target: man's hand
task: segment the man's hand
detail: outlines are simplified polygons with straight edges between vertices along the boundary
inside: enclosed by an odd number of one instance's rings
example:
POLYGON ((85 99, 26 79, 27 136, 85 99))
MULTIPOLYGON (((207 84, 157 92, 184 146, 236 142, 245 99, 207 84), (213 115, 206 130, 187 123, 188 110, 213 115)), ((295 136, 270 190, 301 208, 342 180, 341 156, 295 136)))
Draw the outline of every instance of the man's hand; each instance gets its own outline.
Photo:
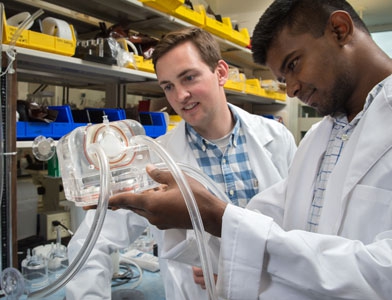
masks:
MULTIPOLYGON (((204 277, 202 269, 197 267, 192 267, 193 272, 193 276, 194 280, 195 283, 200 285, 202 289, 206 289, 206 286, 204 277)), ((217 279, 217 275, 215 273, 214 276, 214 280, 216 284, 217 279)))
MULTIPOLYGON (((170 172, 160 170, 151 165, 147 167, 148 174, 157 182, 165 185, 165 189, 153 190, 141 194, 131 193, 122 193, 114 195, 109 201, 109 206, 113 208, 118 208, 129 209, 142 216, 148 219, 151 224, 155 225, 160 229, 179 228, 188 229, 192 228, 190 217, 185 202, 177 184, 170 172)), ((214 196, 203 186, 195 180, 187 176, 187 180, 196 199, 205 229, 205 230, 216 236, 221 236, 221 227, 222 217, 227 204, 214 196)))

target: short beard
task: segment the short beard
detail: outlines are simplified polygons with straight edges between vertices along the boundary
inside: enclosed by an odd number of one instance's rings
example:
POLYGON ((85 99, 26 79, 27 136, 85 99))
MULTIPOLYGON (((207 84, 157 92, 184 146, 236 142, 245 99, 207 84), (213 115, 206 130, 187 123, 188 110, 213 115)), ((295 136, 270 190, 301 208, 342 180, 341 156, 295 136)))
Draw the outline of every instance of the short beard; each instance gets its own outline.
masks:
POLYGON ((328 101, 323 102, 323 105, 316 107, 316 109, 320 115, 324 116, 329 115, 333 116, 340 113, 346 113, 346 104, 352 93, 353 88, 350 83, 351 83, 350 77, 348 73, 342 73, 337 79, 334 83, 330 95, 326 100, 328 101))

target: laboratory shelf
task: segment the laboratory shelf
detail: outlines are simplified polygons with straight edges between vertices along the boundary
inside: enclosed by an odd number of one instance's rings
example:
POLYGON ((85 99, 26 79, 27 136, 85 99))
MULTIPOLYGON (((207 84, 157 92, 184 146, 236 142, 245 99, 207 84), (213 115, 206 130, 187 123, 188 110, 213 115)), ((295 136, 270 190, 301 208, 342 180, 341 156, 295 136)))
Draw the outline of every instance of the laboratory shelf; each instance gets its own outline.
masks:
MULTIPOLYGON (((151 80, 156 80, 155 74, 113 65, 107 65, 88 61, 73 57, 69 57, 52 53, 19 47, 15 47, 16 55, 18 81, 40 82, 48 84, 52 84, 74 86, 84 86, 93 85, 112 84, 132 82, 143 82, 151 80)), ((9 49, 9 45, 2 45, 4 52, 9 49)))
MULTIPOLYGON (((10 1, 5 1, 5 6, 10 5, 16 5, 14 3, 34 5, 44 9, 49 7, 39 3, 47 3, 68 9, 74 12, 74 20, 80 20, 80 15, 83 14, 106 23, 108 25, 120 23, 133 31, 143 33, 159 39, 163 35, 170 31, 176 30, 182 28, 192 26, 191 24, 171 15, 143 5, 143 3, 137 0, 114 0, 110 1, 104 0, 91 0, 87 1, 73 0, 64 1, 62 0, 46 0, 43 2, 24 0, 12 0, 12 4, 10 1)), ((265 70, 266 68, 253 62, 251 51, 247 48, 241 46, 220 37, 216 37, 220 45, 223 58, 231 64, 256 70, 261 69, 265 70)), ((68 18, 73 15, 68 13, 68 18)), ((72 18, 68 21, 72 23, 72 18)))
POLYGON ((286 105, 285 101, 278 100, 271 98, 263 97, 255 95, 237 91, 226 89, 226 93, 229 99, 231 99, 235 101, 244 102, 248 102, 258 104, 277 104, 286 105))
MULTIPOLYGON (((112 66, 70 57, 23 48, 16 47, 17 55, 17 66, 18 80, 22 81, 58 85, 62 86, 98 89, 111 84, 126 84, 128 92, 151 97, 162 97, 163 93, 157 84, 155 74, 117 66, 112 66)), ((48 11, 48 13, 54 12, 59 13, 61 7, 67 9, 65 17, 68 22, 72 24, 72 19, 80 21, 80 16, 85 15, 92 19, 97 20, 96 29, 99 29, 99 21, 104 22, 107 26, 118 23, 135 32, 139 32, 158 38, 170 31, 190 26, 192 25, 167 13, 161 12, 144 5, 139 0, 92 0, 88 1, 72 0, 65 1, 59 0, 34 1, 30 0, 4 0, 5 7, 11 8, 17 4, 19 9, 24 5, 30 10, 41 8, 48 11)), ((220 45, 223 57, 230 65, 253 70, 266 70, 266 68, 253 62, 251 50, 220 37, 216 37, 220 45)), ((230 99, 261 104, 285 104, 284 101, 234 91, 227 89, 227 94, 230 99)), ((7 45, 3 45, 3 50, 7 50, 7 45)))

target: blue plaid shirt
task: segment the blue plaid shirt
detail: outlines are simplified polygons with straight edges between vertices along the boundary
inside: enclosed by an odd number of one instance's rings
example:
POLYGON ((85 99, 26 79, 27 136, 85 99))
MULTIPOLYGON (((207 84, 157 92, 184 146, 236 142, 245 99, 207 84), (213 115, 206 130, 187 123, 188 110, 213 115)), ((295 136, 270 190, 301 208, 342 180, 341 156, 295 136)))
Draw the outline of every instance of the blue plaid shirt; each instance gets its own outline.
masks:
POLYGON ((202 171, 210 177, 227 195, 234 205, 245 207, 248 202, 258 191, 258 182, 252 170, 247 152, 246 137, 241 127, 241 123, 236 113, 232 110, 236 123, 232 131, 228 145, 223 153, 218 146, 202 137, 187 123, 186 127, 188 142, 202 171))
POLYGON ((349 123, 346 114, 340 114, 335 117, 332 130, 325 154, 324 155, 317 177, 314 190, 314 195, 307 224, 307 231, 317 232, 319 222, 324 200, 324 194, 329 177, 343 152, 344 146, 349 139, 356 126, 362 117, 364 113, 368 108, 377 94, 380 92, 384 84, 382 81, 370 92, 366 100, 363 110, 349 123))

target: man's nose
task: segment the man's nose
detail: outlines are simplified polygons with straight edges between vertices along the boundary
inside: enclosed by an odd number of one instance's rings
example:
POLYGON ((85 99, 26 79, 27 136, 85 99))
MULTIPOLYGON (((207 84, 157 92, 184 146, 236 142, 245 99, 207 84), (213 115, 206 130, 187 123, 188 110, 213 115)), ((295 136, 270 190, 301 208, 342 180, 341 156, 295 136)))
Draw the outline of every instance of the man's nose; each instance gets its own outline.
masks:
POLYGON ((286 78, 286 85, 287 95, 290 97, 297 97, 300 89, 300 85, 299 81, 293 78, 286 78))
POLYGON ((189 98, 190 94, 190 92, 185 88, 181 86, 177 86, 176 89, 176 101, 181 102, 182 102, 188 98, 189 98))

